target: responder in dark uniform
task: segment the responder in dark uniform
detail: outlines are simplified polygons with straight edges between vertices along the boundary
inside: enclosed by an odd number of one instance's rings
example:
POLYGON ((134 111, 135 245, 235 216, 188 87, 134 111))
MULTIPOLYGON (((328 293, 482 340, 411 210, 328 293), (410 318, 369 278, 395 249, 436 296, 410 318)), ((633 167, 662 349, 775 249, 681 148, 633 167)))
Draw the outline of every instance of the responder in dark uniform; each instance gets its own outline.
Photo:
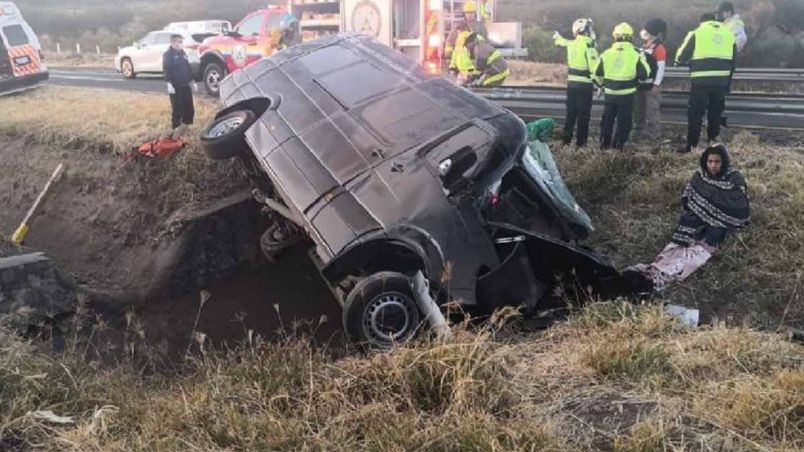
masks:
POLYGON ((194 79, 192 69, 187 56, 183 49, 183 37, 177 34, 171 36, 171 46, 163 55, 163 67, 164 77, 168 84, 168 89, 172 110, 172 118, 173 138, 177 138, 180 134, 180 129, 189 125, 193 124, 194 118, 193 92, 191 86, 194 79))
POLYGON ((613 35, 615 41, 612 46, 601 55, 595 74, 598 80, 602 79, 605 95, 604 110, 601 126, 601 149, 623 149, 629 137, 633 124, 633 113, 635 96, 639 82, 646 79, 651 71, 644 54, 640 52, 632 42, 634 31, 628 23, 621 23, 614 28, 613 35), (615 123, 616 121, 616 133, 612 139, 615 123))
POLYGON ((488 87, 501 86, 510 74, 509 66, 500 51, 487 42, 477 33, 463 32, 457 41, 464 43, 464 48, 455 52, 460 52, 465 50, 466 54, 458 59, 463 62, 458 68, 461 78, 465 84, 473 86, 488 87), (468 56, 468 60, 464 59, 468 56))
POLYGON ((691 88, 688 109, 688 129, 686 146, 679 151, 687 154, 699 145, 704 114, 708 115, 707 133, 709 142, 714 143, 720 137, 721 117, 725 109, 725 99, 735 68, 736 42, 735 36, 729 28, 716 20, 712 14, 707 14, 702 17, 699 27, 687 35, 676 55, 676 65, 689 64, 690 68, 691 88))
POLYGON ((591 19, 582 18, 576 20, 573 24, 574 40, 564 39, 557 31, 554 35, 555 45, 567 48, 568 80, 567 84, 566 115, 563 137, 563 143, 568 144, 572 143, 574 129, 577 123, 577 147, 583 147, 587 144, 593 97, 594 85, 592 72, 598 65, 599 56, 594 36, 591 19))

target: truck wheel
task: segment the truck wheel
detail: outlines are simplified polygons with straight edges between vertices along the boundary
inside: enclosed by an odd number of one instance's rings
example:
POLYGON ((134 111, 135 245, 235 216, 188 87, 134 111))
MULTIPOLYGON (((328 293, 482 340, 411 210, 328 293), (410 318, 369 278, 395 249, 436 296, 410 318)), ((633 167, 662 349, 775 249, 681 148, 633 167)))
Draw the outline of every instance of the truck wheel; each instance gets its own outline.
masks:
POLYGON ((249 110, 237 110, 216 119, 202 132, 200 140, 203 148, 208 157, 214 160, 224 160, 241 154, 248 151, 248 146, 245 140, 245 132, 256 121, 256 117, 255 113, 249 110))
POLYGON ((132 61, 128 58, 124 58, 121 62, 121 72, 124 77, 128 79, 132 79, 136 77, 136 72, 135 74, 132 61))
POLYGON ((403 344, 415 337, 420 325, 420 312, 411 289, 409 279, 403 274, 392 272, 384 272, 374 274, 359 281, 346 297, 343 309, 343 322, 346 333, 351 340, 374 350, 387 350, 396 345, 403 344))
POLYGON ((223 66, 217 62, 211 62, 204 67, 203 75, 204 85, 207 93, 211 96, 218 97, 220 93, 220 83, 226 75, 226 72, 223 66))

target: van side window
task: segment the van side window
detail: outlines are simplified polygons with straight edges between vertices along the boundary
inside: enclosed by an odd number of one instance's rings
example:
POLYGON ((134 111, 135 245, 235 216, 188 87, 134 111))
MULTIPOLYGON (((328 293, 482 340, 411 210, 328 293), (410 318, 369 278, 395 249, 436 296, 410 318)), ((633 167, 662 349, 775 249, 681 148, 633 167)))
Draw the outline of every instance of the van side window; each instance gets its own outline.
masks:
POLYGON ((22 26, 18 24, 3 27, 3 33, 6 37, 10 48, 29 44, 30 42, 26 33, 22 26))
POLYGON ((441 180, 444 188, 451 192, 457 191, 470 183, 482 168, 487 161, 490 153, 492 138, 486 131, 473 125, 460 131, 426 151, 426 159, 429 165, 441 180))

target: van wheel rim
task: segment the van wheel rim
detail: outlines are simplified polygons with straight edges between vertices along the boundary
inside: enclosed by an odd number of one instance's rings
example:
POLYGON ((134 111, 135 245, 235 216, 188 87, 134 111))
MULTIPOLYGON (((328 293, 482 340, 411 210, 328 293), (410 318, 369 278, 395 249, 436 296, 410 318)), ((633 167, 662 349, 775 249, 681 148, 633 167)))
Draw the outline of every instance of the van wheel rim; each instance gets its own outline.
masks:
POLYGON ((230 133, 240 127, 244 122, 244 118, 240 117, 232 117, 223 120, 213 125, 209 131, 207 135, 210 138, 218 138, 226 135, 230 133))
POLYGON ((369 340, 376 345, 387 347, 393 344, 403 342, 411 337, 416 325, 417 320, 415 304, 411 298, 399 293, 386 293, 374 299, 365 311, 364 320, 364 327, 369 340))
POLYGON ((127 61, 123 63, 123 71, 124 75, 129 76, 130 76, 133 71, 132 72, 132 67, 130 62, 127 61))

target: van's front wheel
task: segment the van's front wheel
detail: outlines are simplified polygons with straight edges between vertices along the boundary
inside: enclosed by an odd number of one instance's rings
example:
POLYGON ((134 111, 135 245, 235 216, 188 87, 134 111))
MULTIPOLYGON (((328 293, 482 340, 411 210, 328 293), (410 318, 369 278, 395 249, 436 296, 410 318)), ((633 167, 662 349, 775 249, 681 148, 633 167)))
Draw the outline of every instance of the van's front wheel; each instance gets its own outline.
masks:
POLYGON ((421 315, 412 291, 409 278, 402 274, 394 272, 380 272, 367 277, 359 281, 346 297, 343 309, 343 323, 347 334, 352 341, 376 350, 387 350, 396 345, 403 344, 414 338, 420 327, 421 315))

